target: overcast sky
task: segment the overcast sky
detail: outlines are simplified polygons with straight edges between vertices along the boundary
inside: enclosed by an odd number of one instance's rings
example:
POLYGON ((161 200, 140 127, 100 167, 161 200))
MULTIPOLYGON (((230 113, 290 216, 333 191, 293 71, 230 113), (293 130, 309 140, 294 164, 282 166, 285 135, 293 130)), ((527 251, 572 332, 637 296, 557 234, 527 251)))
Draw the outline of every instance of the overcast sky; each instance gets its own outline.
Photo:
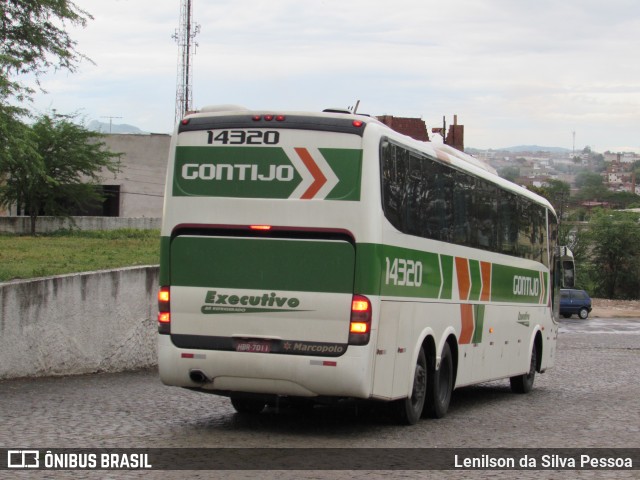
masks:
MULTIPOLYGON (((465 145, 470 147, 497 148, 526 144, 572 148, 574 131, 577 150, 589 144, 595 151, 640 149, 640 0, 390 0, 193 0, 195 20, 200 26, 194 63, 194 106, 231 103, 257 109, 318 111, 328 107, 348 107, 360 100, 359 112, 423 118, 429 127, 440 126, 444 115, 450 124, 454 113, 465 127, 465 145)), ((168 133, 173 129, 179 47, 171 37, 178 27, 180 0, 74 0, 77 5, 95 16, 85 29, 71 29, 80 51, 96 63, 83 62, 76 74, 56 73, 42 79, 46 94, 37 94, 33 107, 38 111, 79 112, 88 121, 97 120, 131 124, 149 132, 168 133)))

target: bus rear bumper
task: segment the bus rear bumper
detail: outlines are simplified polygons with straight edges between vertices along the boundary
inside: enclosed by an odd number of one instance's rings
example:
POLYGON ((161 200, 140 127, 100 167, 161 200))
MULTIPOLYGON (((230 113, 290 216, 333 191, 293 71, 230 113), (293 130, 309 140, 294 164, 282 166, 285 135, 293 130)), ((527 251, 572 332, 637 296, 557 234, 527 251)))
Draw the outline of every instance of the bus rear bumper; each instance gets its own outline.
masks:
POLYGON ((158 334, 158 358, 160 378, 165 385, 202 389, 214 393, 228 394, 234 392, 303 397, 327 396, 361 398, 369 398, 371 393, 369 362, 365 353, 367 347, 349 347, 346 353, 339 357, 321 357, 209 350, 182 349, 175 346, 168 335, 158 334), (193 371, 202 373, 205 381, 194 381, 193 371))

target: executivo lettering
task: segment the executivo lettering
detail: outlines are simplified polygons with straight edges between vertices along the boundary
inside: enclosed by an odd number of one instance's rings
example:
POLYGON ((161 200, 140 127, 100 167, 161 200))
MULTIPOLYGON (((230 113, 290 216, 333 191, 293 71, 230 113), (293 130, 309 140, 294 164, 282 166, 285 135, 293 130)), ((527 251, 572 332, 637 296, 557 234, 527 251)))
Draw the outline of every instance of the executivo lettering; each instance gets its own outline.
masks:
POLYGON ((277 292, 264 293, 256 295, 245 295, 230 293, 224 294, 217 291, 208 291, 204 301, 206 305, 202 305, 201 312, 205 314, 228 313, 283 312, 307 311, 298 309, 301 303, 298 298, 292 297, 278 296, 277 292))

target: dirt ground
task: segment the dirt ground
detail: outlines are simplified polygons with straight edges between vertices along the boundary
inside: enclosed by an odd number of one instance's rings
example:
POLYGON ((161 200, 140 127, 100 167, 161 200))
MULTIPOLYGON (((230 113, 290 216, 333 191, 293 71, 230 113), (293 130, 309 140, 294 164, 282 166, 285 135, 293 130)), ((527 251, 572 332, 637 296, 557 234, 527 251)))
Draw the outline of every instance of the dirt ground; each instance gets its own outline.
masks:
POLYGON ((640 318, 640 301, 627 301, 602 299, 592 298, 592 305, 593 309, 589 317, 611 318, 614 317, 631 317, 640 318))

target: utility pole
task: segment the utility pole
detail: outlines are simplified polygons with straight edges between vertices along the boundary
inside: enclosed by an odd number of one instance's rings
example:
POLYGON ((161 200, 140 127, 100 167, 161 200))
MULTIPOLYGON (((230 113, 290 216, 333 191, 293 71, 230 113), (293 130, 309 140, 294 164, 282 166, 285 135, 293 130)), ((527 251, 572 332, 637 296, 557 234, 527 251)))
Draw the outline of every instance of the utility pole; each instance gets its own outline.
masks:
POLYGON ((193 13, 192 0, 181 0, 181 5, 179 27, 175 32, 173 36, 178 45, 180 50, 179 55, 175 110, 175 122, 179 121, 188 112, 192 110, 193 106, 192 84, 193 68, 193 57, 197 44, 194 40, 201 27, 193 22, 193 13))
POLYGON ((118 116, 101 116, 101 118, 108 118, 109 120, 109 132, 111 135, 112 131, 112 120, 115 119, 120 119, 124 117, 118 116))

